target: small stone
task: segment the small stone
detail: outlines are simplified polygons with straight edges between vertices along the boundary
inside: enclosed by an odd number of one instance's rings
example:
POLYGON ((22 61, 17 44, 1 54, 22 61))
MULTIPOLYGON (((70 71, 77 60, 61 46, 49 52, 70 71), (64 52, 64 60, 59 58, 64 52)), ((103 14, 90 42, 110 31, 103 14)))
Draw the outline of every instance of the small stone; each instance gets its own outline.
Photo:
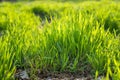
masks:
POLYGON ((15 78, 25 80, 29 80, 29 77, 26 71, 26 70, 22 71, 21 71, 15 74, 15 78))
POLYGON ((103 77, 101 76, 97 78, 99 79, 97 80, 103 80, 103 77))
POLYGON ((23 71, 20 73, 20 77, 23 79, 27 79, 28 80, 29 78, 29 77, 25 69, 24 71, 23 71))

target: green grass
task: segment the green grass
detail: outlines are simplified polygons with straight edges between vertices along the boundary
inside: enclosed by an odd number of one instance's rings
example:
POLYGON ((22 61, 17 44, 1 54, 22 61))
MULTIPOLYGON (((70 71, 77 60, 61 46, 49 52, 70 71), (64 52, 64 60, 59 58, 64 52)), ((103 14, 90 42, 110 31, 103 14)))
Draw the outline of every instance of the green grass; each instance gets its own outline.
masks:
POLYGON ((35 79, 37 75, 35 73, 39 70, 45 72, 78 72, 82 73, 85 71, 93 76, 93 78, 97 77, 101 75, 105 76, 105 80, 109 80, 110 76, 114 80, 119 80, 120 78, 120 40, 120 3, 118 2, 107 2, 85 1, 80 3, 64 2, 65 3, 60 2, 48 1, 50 2, 44 1, 37 1, 35 2, 24 2, 10 3, 6 2, 0 3, 0 35, 1 33, 0 40, 0 78, 2 80, 7 80, 14 79, 14 75, 17 68, 24 69, 30 69, 29 75, 31 79, 35 79))

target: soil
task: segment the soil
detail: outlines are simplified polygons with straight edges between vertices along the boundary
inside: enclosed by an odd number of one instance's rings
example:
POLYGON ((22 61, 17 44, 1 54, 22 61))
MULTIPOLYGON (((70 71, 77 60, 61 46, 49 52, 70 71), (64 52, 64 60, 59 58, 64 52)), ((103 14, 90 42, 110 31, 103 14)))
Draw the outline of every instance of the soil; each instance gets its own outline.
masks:
POLYGON ((32 78, 32 79, 28 76, 29 72, 28 70, 24 70, 18 69, 20 70, 17 70, 15 74, 15 78, 18 80, 35 80, 33 79, 38 80, 94 80, 90 75, 86 74, 82 74, 78 72, 74 73, 66 72, 40 72, 38 69, 38 72, 34 75, 36 76, 32 78))
POLYGON ((91 76, 89 76, 85 77, 79 74, 73 73, 50 73, 46 74, 39 74, 39 76, 38 80, 93 80, 91 76))

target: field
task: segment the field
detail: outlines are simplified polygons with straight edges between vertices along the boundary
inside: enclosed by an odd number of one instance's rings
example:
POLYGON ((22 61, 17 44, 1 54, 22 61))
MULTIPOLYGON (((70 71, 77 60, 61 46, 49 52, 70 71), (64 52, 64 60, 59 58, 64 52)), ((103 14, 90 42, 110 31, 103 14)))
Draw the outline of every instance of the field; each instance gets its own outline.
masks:
MULTIPOLYGON (((83 80, 98 80, 101 76, 101 80, 120 80, 120 2, 118 1, 71 1, 42 1, 38 1, 6 2, 1 2, 0 5, 0 80, 21 80, 20 72, 24 72, 22 78, 27 75, 26 79, 22 80, 39 80, 43 79, 47 80, 53 80, 47 78, 56 78, 56 77, 60 80, 59 75, 69 75, 68 80, 70 76, 74 76, 71 80, 75 80, 76 76, 80 78, 85 77, 83 80)), ((64 77, 61 78, 65 80, 64 77)))

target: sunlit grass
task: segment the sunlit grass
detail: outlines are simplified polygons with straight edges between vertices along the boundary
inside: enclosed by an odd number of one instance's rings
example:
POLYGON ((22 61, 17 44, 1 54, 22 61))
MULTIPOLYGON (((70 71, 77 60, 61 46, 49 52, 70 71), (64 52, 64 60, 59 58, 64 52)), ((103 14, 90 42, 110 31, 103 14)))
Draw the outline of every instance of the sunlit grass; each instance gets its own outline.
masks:
POLYGON ((73 3, 60 3, 54 2, 54 4, 50 4, 42 1, 43 2, 32 2, 27 4, 23 2, 15 3, 14 4, 8 3, 0 3, 0 34, 1 32, 0 41, 0 55, 0 79, 5 80, 13 79, 15 72, 17 68, 24 69, 31 69, 29 75, 30 73, 30 78, 34 79, 36 75, 38 68, 42 72, 66 72, 64 71, 71 72, 78 72, 82 73, 85 71, 93 76, 93 78, 97 78, 100 75, 104 76, 106 80, 109 80, 110 77, 115 80, 120 80, 119 74, 120 72, 119 68, 120 64, 120 45, 119 47, 120 39, 120 34, 119 36, 120 28, 120 7, 118 3, 112 2, 86 2, 80 3, 76 5, 73 3))

